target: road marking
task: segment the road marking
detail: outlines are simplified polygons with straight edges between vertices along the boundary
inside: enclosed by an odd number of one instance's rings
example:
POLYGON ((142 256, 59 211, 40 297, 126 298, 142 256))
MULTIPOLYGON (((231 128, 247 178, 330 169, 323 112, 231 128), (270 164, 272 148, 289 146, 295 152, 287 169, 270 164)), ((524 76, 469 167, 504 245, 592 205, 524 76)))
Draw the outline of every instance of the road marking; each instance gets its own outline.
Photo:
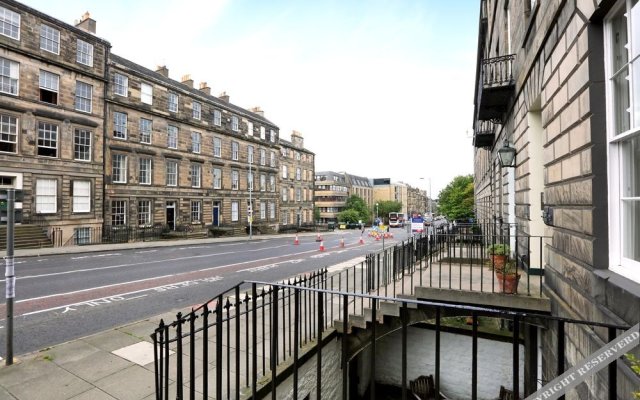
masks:
POLYGON ((109 253, 105 254, 101 254, 85 256, 71 257, 70 259, 74 260, 91 258, 95 258, 113 256, 118 256, 123 255, 120 253, 109 253))
POLYGON ((156 252, 159 250, 144 250, 135 252, 136 254, 151 253, 156 252))

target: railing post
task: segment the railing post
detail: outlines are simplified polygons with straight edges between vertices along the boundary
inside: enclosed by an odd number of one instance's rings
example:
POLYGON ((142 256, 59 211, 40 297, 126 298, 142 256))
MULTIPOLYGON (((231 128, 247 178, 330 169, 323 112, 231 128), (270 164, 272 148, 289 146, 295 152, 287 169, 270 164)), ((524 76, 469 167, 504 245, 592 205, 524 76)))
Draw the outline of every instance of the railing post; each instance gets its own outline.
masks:
MULTIPOLYGON (((565 367, 565 322, 561 320, 558 320, 557 347, 557 352, 556 350, 557 358, 557 370, 556 376, 560 376, 564 373, 565 367)), ((563 395, 558 398, 561 400, 565 400, 565 396, 563 395)))
MULTIPOLYGON (((342 371, 343 375, 342 380, 342 400, 348 400, 348 361, 347 359, 348 355, 347 351, 348 341, 347 339, 348 335, 348 307, 343 307, 343 323, 342 346, 342 371)), ((348 297, 346 294, 343 297, 345 305, 348 301, 348 297)))
POLYGON ((277 400, 277 365, 278 343, 278 287, 276 286, 272 286, 271 294, 272 293, 271 299, 272 299, 270 306, 271 316, 271 328, 270 332, 271 350, 270 354, 271 360, 271 394, 272 400, 277 400))
POLYGON ((216 399, 222 399, 222 390, 223 386, 222 379, 222 368, 219 367, 223 365, 223 329, 222 325, 223 321, 223 317, 222 313, 223 307, 223 296, 221 295, 217 297, 216 306, 216 399))
POLYGON ((294 342, 293 347, 294 345, 293 364, 293 399, 296 400, 298 399, 298 368, 299 346, 300 322, 300 289, 296 288, 294 290, 294 342))
MULTIPOLYGON (((322 384, 321 380, 322 372, 322 336, 323 330, 322 326, 323 310, 323 292, 319 291, 317 293, 317 313, 318 331, 316 356, 317 360, 316 369, 317 398, 320 399, 322 398, 321 392, 322 384)), ((354 303, 355 305, 355 298, 354 303)), ((355 276, 354 279, 355 282, 355 276)))
POLYGON ((370 375, 369 379, 371 387, 370 394, 370 400, 376 400, 375 382, 376 360, 376 332, 377 318, 376 314, 377 302, 378 298, 372 298, 371 302, 372 308, 371 340, 371 356, 370 375))
MULTIPOLYGON (((617 400, 617 362, 615 361, 608 365, 608 396, 609 400, 617 400)), ((615 340, 617 335, 616 329, 612 327, 608 328, 608 342, 611 342, 615 340)))

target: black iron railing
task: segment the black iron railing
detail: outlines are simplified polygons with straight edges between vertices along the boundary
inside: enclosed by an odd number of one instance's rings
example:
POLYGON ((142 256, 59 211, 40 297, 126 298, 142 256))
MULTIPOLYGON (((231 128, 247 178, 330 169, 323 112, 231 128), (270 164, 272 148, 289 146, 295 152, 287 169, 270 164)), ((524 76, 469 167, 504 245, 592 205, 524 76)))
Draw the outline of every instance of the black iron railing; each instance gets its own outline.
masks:
POLYGON ((492 87, 512 85, 514 83, 513 72, 513 62, 515 58, 515 54, 511 54, 482 60, 482 81, 483 87, 492 87))

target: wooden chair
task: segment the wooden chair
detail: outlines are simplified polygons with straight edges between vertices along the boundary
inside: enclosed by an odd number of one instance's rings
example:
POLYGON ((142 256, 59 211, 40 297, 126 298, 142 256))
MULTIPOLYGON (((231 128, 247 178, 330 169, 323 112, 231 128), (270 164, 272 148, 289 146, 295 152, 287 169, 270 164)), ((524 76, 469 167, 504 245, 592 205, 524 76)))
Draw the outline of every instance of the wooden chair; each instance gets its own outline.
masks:
POLYGON ((413 394, 418 398, 422 400, 430 400, 436 398, 435 393, 435 385, 433 375, 426 376, 422 375, 424 376, 420 376, 414 380, 410 381, 410 389, 413 394))

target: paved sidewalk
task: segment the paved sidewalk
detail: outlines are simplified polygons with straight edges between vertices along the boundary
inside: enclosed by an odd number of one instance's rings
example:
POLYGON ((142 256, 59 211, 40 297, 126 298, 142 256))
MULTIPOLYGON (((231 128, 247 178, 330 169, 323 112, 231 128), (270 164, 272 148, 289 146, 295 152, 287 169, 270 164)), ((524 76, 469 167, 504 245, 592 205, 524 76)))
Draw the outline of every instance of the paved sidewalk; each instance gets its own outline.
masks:
MULTIPOLYGON (((0 365, 0 400, 148 400, 155 399, 153 347, 150 335, 158 325, 161 318, 171 322, 175 318, 176 310, 165 314, 58 345, 32 353, 15 356, 14 364, 6 367, 3 359, 0 365)), ((219 242, 247 241, 248 237, 219 238, 164 241, 141 242, 107 245, 76 246, 63 248, 19 249, 15 251, 14 257, 25 257, 69 253, 77 253, 101 251, 110 251, 117 249, 162 247, 219 242)), ((266 235, 254 236, 254 241, 276 237, 291 237, 292 241, 295 234, 289 235, 266 235)), ((298 236, 315 236, 315 233, 302 233, 298 236)), ((330 235, 334 232, 323 232, 322 235, 330 235)), ((4 256, 7 252, 1 251, 0 256, 4 256)))

